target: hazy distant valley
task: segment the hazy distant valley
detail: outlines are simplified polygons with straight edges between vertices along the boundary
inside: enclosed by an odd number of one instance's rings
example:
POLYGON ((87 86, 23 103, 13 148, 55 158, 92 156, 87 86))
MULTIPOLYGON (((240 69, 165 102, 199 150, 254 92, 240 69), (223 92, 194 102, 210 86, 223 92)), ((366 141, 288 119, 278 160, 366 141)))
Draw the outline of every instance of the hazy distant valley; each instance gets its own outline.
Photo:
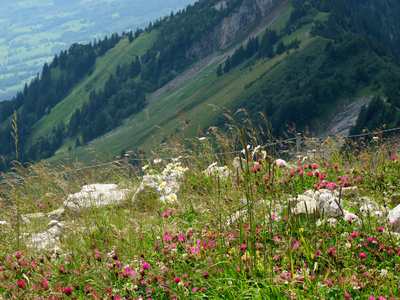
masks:
POLYGON ((17 91, 22 89, 25 82, 29 83, 32 78, 42 71, 43 64, 52 60, 55 54, 67 49, 73 43, 82 43, 86 44, 95 39, 103 38, 116 32, 121 34, 124 30, 128 31, 146 27, 150 22, 170 14, 184 8, 189 4, 194 3, 194 0, 151 0, 147 1, 129 0, 110 0, 106 1, 92 0, 50 1, 52 0, 12 1, 0 0, 0 100, 9 100, 15 95, 17 91))

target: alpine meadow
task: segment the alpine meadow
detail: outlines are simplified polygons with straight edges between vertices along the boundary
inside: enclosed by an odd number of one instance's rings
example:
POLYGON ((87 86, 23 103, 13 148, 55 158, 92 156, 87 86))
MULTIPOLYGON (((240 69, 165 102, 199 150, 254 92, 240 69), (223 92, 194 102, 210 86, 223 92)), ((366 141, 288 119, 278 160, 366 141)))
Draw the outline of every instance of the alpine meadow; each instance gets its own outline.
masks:
POLYGON ((199 0, 186 8, 159 18, 145 27, 113 34, 86 44, 74 43, 43 65, 42 71, 9 101, 0 102, 1 207, 0 216, 0 299, 377 299, 400 299, 400 167, 399 163, 400 97, 400 2, 392 0, 199 0))

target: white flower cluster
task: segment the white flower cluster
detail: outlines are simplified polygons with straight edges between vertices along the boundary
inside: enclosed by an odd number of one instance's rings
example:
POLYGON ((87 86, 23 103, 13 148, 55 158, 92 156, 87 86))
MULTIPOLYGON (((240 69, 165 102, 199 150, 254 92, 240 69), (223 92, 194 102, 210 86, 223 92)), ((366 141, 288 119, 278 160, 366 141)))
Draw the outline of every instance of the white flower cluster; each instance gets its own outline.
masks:
POLYGON ((160 202, 173 202, 177 200, 177 196, 176 193, 179 189, 180 184, 179 179, 183 176, 184 172, 188 170, 188 168, 182 166, 179 160, 183 157, 179 156, 178 158, 173 158, 172 160, 173 162, 167 165, 162 172, 162 181, 158 186, 157 190, 160 196, 160 202))

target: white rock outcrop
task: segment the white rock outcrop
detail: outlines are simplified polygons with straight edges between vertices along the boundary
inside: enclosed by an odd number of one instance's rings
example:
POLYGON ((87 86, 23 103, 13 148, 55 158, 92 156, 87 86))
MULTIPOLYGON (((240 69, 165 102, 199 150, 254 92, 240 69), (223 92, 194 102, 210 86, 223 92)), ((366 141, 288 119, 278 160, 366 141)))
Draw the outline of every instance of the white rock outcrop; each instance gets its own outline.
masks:
POLYGON ((45 250, 51 250, 55 251, 60 250, 61 246, 60 237, 63 233, 64 229, 64 224, 53 219, 48 225, 49 229, 41 233, 33 234, 27 242, 27 246, 40 250, 44 249, 45 250))
POLYGON ((83 186, 80 192, 74 194, 70 194, 67 199, 64 203, 65 208, 75 212, 79 212, 86 208, 91 207, 101 207, 114 205, 118 205, 125 201, 127 197, 131 192, 129 189, 121 189, 115 184, 92 184, 83 186))

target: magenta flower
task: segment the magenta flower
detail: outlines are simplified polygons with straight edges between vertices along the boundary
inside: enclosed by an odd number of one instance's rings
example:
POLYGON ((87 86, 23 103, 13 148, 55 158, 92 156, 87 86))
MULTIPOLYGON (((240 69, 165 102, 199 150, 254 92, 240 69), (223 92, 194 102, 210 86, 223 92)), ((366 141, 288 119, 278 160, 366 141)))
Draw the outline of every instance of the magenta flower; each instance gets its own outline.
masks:
POLYGON ((245 250, 245 249, 247 246, 247 244, 243 243, 241 246, 241 250, 245 250))
POLYGON ((143 267, 142 265, 143 269, 145 269, 145 270, 150 268, 150 267, 149 263, 148 264, 147 262, 143 263, 143 267))
POLYGON ((344 296, 346 299, 350 299, 350 294, 347 292, 345 292, 344 296))
POLYGON ((354 232, 349 235, 353 238, 354 238, 358 235, 356 234, 358 233, 354 232))
POLYGON ((26 282, 25 284, 24 280, 20 279, 22 280, 18 281, 18 287, 23 288, 27 287, 26 286, 26 282))
POLYGON ((72 293, 72 289, 70 287, 66 287, 64 291, 65 294, 67 295, 71 295, 72 293))
POLYGON ((379 227, 378 230, 378 232, 383 232, 384 229, 381 227, 379 227))
POLYGON ((191 290, 194 292, 198 292, 198 288, 196 287, 195 287, 191 290))
POLYGON ((361 259, 365 259, 366 258, 366 254, 364 253, 360 253, 359 256, 361 259))
POLYGON ((181 278, 180 277, 176 277, 174 280, 176 284, 177 283, 181 282, 181 278))
POLYGON ((168 214, 166 213, 164 213, 163 216, 164 218, 168 218, 168 214))

